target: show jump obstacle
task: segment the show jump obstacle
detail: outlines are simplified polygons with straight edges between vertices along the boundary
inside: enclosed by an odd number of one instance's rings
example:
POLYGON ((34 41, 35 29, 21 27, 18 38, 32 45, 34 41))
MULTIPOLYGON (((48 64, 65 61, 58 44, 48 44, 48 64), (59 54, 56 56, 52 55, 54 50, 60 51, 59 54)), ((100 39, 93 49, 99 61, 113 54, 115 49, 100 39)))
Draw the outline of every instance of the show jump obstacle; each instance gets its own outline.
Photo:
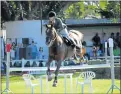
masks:
POLYGON ((1 93, 6 92, 6 94, 8 94, 10 92, 13 94, 13 93, 9 88, 9 75, 10 71, 9 73, 10 65, 10 54, 11 44, 7 44, 6 47, 7 56, 6 69, 6 89, 1 93))
MULTIPOLYGON (((111 92, 110 91, 111 89, 113 93, 114 88, 115 89, 121 90, 115 85, 115 79, 114 66, 114 62, 113 47, 113 39, 109 38, 108 42, 109 40, 110 55, 110 61, 112 62, 104 64, 91 65, 87 65, 83 66, 84 65, 80 66, 68 66, 70 67, 66 66, 66 67, 63 66, 59 69, 62 70, 70 70, 81 69, 96 68, 111 68, 111 77, 112 83, 110 88, 107 93, 111 92)), ((7 61, 6 66, 7 64, 6 73, 6 89, 1 93, 6 92, 7 92, 8 93, 7 94, 9 93, 8 92, 12 92, 12 93, 14 92, 10 91, 9 86, 9 72, 14 71, 46 71, 47 69, 47 67, 40 67, 42 68, 37 67, 33 67, 29 68, 31 67, 26 68, 28 67, 24 68, 25 67, 19 68, 10 68, 10 49, 8 49, 7 54, 7 61)), ((105 57, 107 63, 107 43, 105 43, 105 52, 106 50, 105 57)), ((54 67, 49 68, 52 70, 53 70, 57 69, 54 67)), ((0 57, 0 61, 1 63, 1 59, 0 57)))
POLYGON ((113 48, 114 44, 113 46, 113 39, 111 38, 110 37, 108 41, 109 41, 110 54, 111 66, 111 74, 112 84, 110 88, 107 93, 108 94, 110 90, 112 90, 111 93, 112 93, 114 89, 116 89, 120 90, 115 84, 115 79, 114 66, 114 61, 113 48))

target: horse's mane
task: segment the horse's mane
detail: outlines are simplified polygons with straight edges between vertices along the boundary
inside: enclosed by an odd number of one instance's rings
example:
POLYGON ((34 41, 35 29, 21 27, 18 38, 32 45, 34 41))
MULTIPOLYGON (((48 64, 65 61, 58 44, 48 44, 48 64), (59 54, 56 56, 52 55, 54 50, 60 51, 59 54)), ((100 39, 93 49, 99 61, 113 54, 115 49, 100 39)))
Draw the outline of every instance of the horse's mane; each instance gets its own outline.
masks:
POLYGON ((52 27, 53 31, 56 35, 58 41, 62 43, 62 38, 57 32, 55 28, 53 26, 53 29, 52 27))

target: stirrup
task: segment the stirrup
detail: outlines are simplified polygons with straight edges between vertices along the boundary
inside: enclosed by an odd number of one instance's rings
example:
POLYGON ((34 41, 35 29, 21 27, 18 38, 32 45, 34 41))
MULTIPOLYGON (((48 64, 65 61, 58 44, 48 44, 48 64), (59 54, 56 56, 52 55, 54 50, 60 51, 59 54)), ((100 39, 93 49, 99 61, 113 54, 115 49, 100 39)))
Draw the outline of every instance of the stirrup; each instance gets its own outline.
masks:
POLYGON ((80 47, 76 45, 75 45, 77 49, 80 49, 80 47))

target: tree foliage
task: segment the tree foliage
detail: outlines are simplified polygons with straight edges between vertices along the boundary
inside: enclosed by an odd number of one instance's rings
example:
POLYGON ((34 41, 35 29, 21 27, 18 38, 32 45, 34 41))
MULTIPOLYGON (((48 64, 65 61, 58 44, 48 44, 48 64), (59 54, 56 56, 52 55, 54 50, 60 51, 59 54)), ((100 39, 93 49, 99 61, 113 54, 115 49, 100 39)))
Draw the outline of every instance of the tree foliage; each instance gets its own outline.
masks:
POLYGON ((84 18, 90 15, 96 18, 100 17, 111 18, 119 18, 120 14, 120 5, 119 1, 108 1, 110 2, 104 1, 1 1, 1 20, 3 24, 6 21, 26 20, 34 20, 47 19, 48 17, 48 12, 52 10, 54 10, 57 14, 60 17, 64 20, 66 18, 84 18))
POLYGON ((97 17, 104 18, 119 18, 120 14, 120 4, 119 2, 121 1, 108 1, 104 0, 106 1, 81 1, 73 4, 68 7, 65 11, 66 15, 65 14, 66 18, 85 18, 87 16, 92 15, 90 16, 97 18, 95 17, 99 18, 97 17))
POLYGON ((42 19, 47 19, 48 15, 48 12, 52 10, 54 10, 57 14, 65 8, 63 7, 65 7, 69 4, 71 4, 71 2, 67 1, 63 2, 65 1, 1 1, 1 10, 2 22, 7 21, 23 20, 25 19, 30 20, 35 19, 33 20, 38 20, 42 18, 42 19), (42 13, 42 17, 41 16, 42 13))

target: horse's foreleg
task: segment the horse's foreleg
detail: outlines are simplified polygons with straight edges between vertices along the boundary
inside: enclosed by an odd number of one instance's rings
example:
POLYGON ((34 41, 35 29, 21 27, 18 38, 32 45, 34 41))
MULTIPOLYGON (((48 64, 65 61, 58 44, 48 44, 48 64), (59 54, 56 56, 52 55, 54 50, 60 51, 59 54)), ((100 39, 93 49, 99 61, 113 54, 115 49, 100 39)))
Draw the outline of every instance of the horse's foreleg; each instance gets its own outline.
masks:
POLYGON ((51 61, 50 60, 46 63, 47 71, 47 76, 50 71, 50 65, 51 61))
POLYGON ((57 83, 57 79, 60 67, 61 67, 61 62, 63 61, 58 61, 57 63, 57 67, 55 71, 55 78, 53 84, 54 88, 55 87, 57 83))
POLYGON ((48 81, 51 81, 52 79, 52 78, 50 70, 50 64, 52 61, 50 58, 46 64, 47 68, 48 81))

